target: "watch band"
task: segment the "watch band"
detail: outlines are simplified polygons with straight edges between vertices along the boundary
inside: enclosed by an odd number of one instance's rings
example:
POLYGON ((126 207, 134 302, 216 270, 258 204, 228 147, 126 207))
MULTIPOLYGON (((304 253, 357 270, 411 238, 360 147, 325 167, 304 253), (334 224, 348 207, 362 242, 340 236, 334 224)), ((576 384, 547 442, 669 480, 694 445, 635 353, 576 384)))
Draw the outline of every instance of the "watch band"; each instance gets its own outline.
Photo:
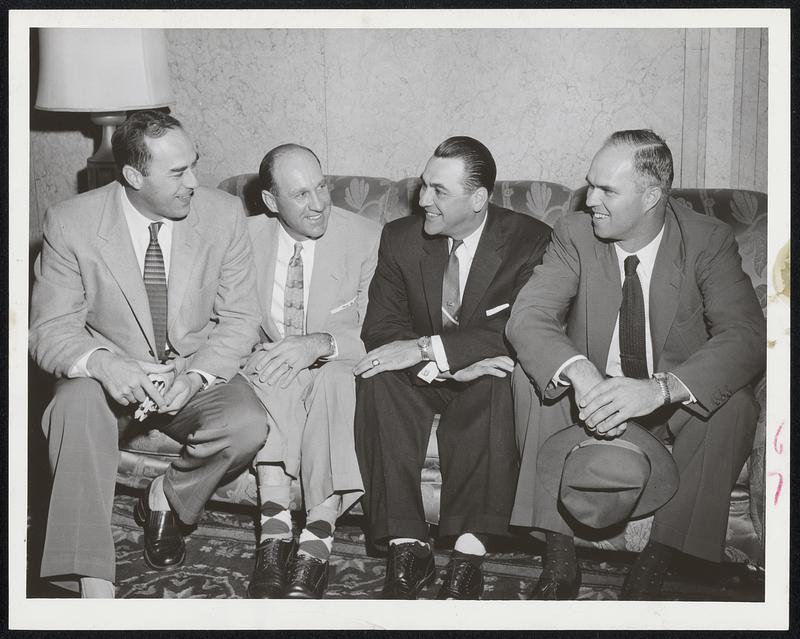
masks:
POLYGON ((654 373, 651 378, 657 382, 661 390, 662 394, 664 398, 664 406, 671 404, 671 397, 666 373, 654 373))
POLYGON ((434 359, 431 346, 431 338, 428 336, 421 336, 417 341, 417 345, 420 350, 422 361, 431 361, 434 359))

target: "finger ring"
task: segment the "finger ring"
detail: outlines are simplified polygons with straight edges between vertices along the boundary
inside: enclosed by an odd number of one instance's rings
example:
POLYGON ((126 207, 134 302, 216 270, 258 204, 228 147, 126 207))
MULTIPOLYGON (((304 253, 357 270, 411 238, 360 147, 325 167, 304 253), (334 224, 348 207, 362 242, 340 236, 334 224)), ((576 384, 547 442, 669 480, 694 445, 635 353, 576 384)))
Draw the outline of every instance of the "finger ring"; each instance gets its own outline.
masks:
POLYGON ((373 359, 371 362, 371 366, 374 367, 379 366, 380 364, 380 360, 378 359, 373 359))

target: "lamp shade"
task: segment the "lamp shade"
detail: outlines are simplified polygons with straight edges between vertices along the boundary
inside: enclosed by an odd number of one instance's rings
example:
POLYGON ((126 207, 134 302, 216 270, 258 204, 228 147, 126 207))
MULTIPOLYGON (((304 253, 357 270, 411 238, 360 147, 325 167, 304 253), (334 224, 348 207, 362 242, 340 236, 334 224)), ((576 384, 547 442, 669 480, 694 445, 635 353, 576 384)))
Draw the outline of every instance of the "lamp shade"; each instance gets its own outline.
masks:
POLYGON ((40 64, 36 109, 51 111, 90 112, 113 112, 162 107, 174 103, 167 60, 165 33, 162 29, 61 28, 41 28, 39 32, 40 64))

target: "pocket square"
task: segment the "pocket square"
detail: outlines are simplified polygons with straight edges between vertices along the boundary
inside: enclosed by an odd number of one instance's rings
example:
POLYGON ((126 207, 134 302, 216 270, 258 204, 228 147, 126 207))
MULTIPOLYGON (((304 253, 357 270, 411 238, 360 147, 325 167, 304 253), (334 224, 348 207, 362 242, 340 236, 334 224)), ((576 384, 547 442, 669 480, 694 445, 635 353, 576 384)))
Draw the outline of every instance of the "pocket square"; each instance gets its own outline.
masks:
POLYGON ((355 297, 341 305, 336 307, 330 311, 330 314, 335 314, 342 311, 356 303, 358 296, 356 295, 355 297))
POLYGON ((490 317, 504 310, 510 306, 510 303, 505 303, 486 310, 486 317, 490 317))

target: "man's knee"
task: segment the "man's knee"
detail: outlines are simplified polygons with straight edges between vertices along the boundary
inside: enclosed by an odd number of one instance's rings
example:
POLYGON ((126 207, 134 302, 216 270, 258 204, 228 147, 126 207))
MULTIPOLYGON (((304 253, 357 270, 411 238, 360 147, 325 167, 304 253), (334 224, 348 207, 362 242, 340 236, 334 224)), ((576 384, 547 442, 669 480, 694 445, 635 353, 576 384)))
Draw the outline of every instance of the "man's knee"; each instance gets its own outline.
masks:
POLYGON ((99 403, 107 405, 108 401, 102 386, 98 381, 92 378, 61 379, 56 383, 53 397, 51 403, 51 407, 68 412, 78 410, 85 412, 88 405, 99 403))
POLYGON ((262 448, 266 440, 268 430, 267 425, 267 415, 263 407, 250 387, 245 384, 232 384, 228 394, 225 411, 231 454, 236 457, 251 457, 262 448))

